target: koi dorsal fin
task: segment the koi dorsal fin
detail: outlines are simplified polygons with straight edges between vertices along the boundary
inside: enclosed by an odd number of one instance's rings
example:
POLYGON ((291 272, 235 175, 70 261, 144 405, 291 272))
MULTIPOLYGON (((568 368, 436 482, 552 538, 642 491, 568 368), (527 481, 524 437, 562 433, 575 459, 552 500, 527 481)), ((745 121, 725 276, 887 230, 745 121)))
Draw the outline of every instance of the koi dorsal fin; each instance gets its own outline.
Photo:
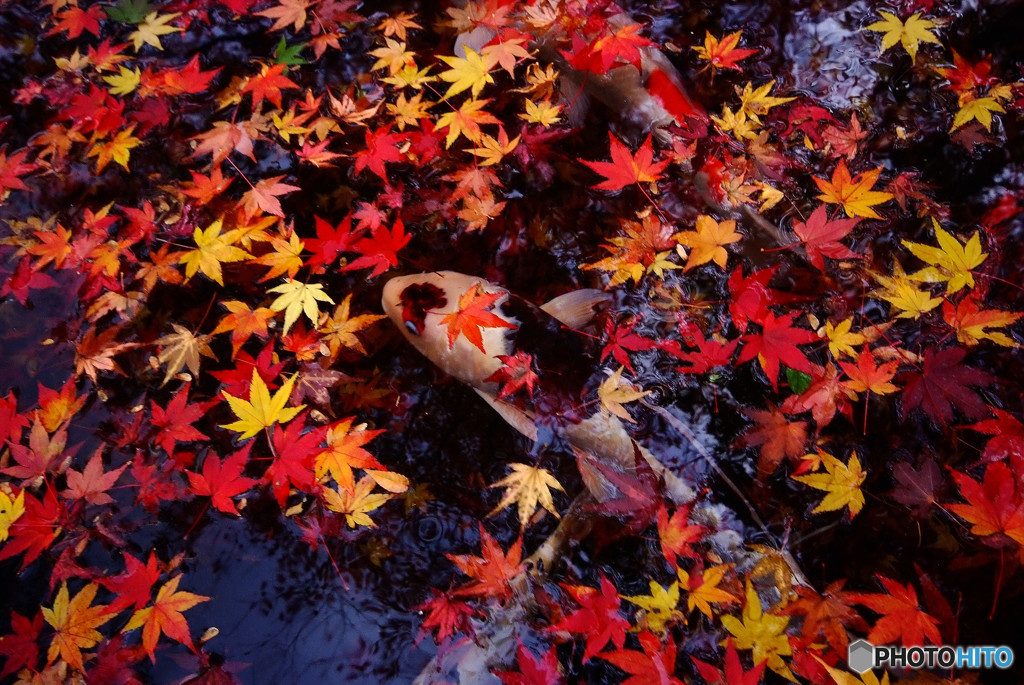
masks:
POLYGON ((584 327, 592 321, 600 309, 610 303, 611 297, 608 293, 594 289, 581 289, 561 295, 540 306, 540 308, 569 328, 580 329, 584 327))

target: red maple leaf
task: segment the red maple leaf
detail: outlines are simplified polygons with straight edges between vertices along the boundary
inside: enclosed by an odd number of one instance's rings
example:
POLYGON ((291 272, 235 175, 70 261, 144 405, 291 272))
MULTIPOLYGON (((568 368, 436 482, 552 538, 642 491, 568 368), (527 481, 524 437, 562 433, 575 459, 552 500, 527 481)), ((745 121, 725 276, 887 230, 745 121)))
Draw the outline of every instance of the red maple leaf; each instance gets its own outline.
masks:
POLYGON ((390 231, 383 226, 373 231, 370 237, 365 237, 355 242, 352 249, 362 255, 343 267, 343 271, 347 271, 370 267, 374 267, 369 278, 373 278, 398 265, 397 252, 408 244, 411 239, 411 235, 405 233, 404 225, 401 219, 397 219, 390 231))
POLYGON ((305 248, 314 254, 307 262, 307 266, 314 268, 331 266, 341 252, 350 251, 361 232, 353 233, 351 223, 352 217, 350 213, 335 227, 325 220, 314 215, 315 222, 316 238, 303 238, 305 248))
POLYGON ((664 644, 653 633, 645 631, 637 637, 644 652, 621 649, 617 651, 598 655, 632 676, 621 682, 621 685, 649 685, 654 682, 663 685, 683 685, 682 681, 675 676, 676 644, 670 637, 668 644, 664 644))
POLYGON ((227 514, 240 515, 231 497, 246 491, 258 481, 241 475, 247 463, 252 444, 251 440, 240 450, 222 461, 212 452, 208 452, 204 460, 202 474, 187 472, 192 492, 199 496, 210 496, 212 505, 217 509, 227 514))
POLYGON ((49 36, 66 30, 68 39, 78 38, 84 31, 88 31, 98 38, 100 34, 100 22, 107 18, 102 5, 92 5, 85 10, 76 6, 69 7, 59 15, 60 21, 44 35, 49 36))
POLYGON ((51 471, 55 471, 64 459, 69 459, 77 450, 77 446, 65 451, 67 435, 66 425, 50 436, 38 418, 33 422, 28 445, 10 444, 10 453, 17 465, 0 468, 0 473, 16 478, 21 479, 23 485, 32 481, 41 480, 51 471))
POLYGON ((472 581, 454 590, 453 595, 492 597, 504 601, 509 599, 514 594, 510 581, 526 568, 521 563, 522 539, 517 539, 505 554, 496 540, 488 534, 483 524, 479 524, 481 544, 481 556, 445 554, 465 575, 472 577, 472 581))
POLYGON ((160 74, 162 81, 161 91, 167 96, 176 96, 184 94, 196 94, 205 91, 214 77, 220 72, 223 67, 218 67, 209 71, 202 71, 199 62, 199 56, 197 53, 184 67, 163 70, 160 74))
POLYGON ((887 644, 899 640, 903 646, 922 646, 926 637, 932 644, 943 644, 938 627, 938 620, 923 611, 919 606, 916 592, 912 585, 904 586, 897 582, 881 575, 876 575, 889 594, 873 593, 848 593, 847 597, 855 603, 865 606, 882 615, 875 623, 866 639, 873 644, 887 644))
POLYGON ((618 363, 628 369, 632 374, 636 374, 629 357, 628 353, 650 350, 656 345, 656 341, 632 332, 639 321, 639 317, 628 320, 620 325, 615 323, 612 319, 606 319, 604 332, 608 340, 601 352, 601 361, 605 360, 610 354, 618 363))
POLYGON ((278 196, 301 190, 298 186, 280 182, 284 175, 280 175, 258 181, 250 190, 246 192, 240 202, 247 217, 254 217, 261 210, 265 213, 284 218, 284 214, 278 196))
POLYGON ((21 441, 21 432, 24 427, 28 425, 28 420, 24 415, 17 413, 17 398, 14 396, 13 391, 9 391, 6 397, 0 397, 0 444, 9 441, 16 444, 21 441))
POLYGON ((25 553, 21 566, 22 571, 53 543, 61 529, 61 525, 65 511, 57 499, 55 488, 47 487, 42 500, 37 499, 30 493, 26 491, 24 500, 25 512, 9 527, 9 538, 0 548, 0 561, 11 558, 24 551, 25 553))
POLYGON ((328 427, 316 427, 304 433, 306 412, 303 412, 290 422, 285 429, 276 428, 273 435, 275 459, 263 476, 263 481, 270 484, 272 491, 280 506, 284 509, 291 486, 304 492, 311 492, 316 484, 313 467, 314 459, 321 450, 320 447, 328 427))
POLYGON ((930 347, 924 351, 923 369, 921 373, 911 372, 902 392, 904 412, 908 413, 915 408, 920 408, 941 426, 952 420, 954 407, 960 409, 964 415, 970 418, 979 418, 987 413, 987 406, 969 386, 986 386, 994 382, 994 377, 976 368, 960 365, 967 352, 962 346, 939 350, 930 347))
POLYGON ((520 672, 506 671, 494 671, 504 685, 559 685, 565 681, 559 671, 559 663, 557 653, 554 645, 549 646, 548 650, 539 659, 527 648, 520 642, 517 648, 517 664, 520 672))
POLYGON ((660 174, 669 163, 668 159, 654 163, 650 134, 638 150, 635 156, 631 155, 627 147, 623 144, 610 132, 610 149, 612 161, 606 162, 579 160, 595 172, 608 179, 592 187, 605 190, 619 190, 629 185, 645 182, 655 182, 661 178, 660 174))
POLYGON ((272 363, 275 356, 274 344, 270 341, 255 359, 247 352, 243 350, 236 356, 234 368, 210 372, 211 375, 223 384, 222 391, 235 396, 249 396, 253 367, 257 370, 260 377, 272 392, 277 386, 276 382, 284 368, 284 361, 272 363))
POLYGON ((501 399, 512 395, 522 388, 526 389, 528 395, 532 398, 535 385, 539 378, 532 368, 533 356, 521 350, 514 355, 497 355, 503 366, 486 378, 484 382, 492 382, 503 384, 496 397, 501 399))
POLYGON ((125 562, 125 570, 117 576, 99 577, 98 582, 116 596, 108 609, 113 613, 118 613, 124 609, 134 605, 135 610, 143 609, 149 602, 151 598, 152 587, 159 580, 160 574, 155 553, 151 551, 146 563, 126 552, 123 554, 125 562))
POLYGON ((210 439, 191 424, 203 416, 210 407, 212 403, 204 403, 188 404, 188 398, 190 383, 186 383, 173 397, 165 409, 157 405, 155 401, 151 401, 151 421, 154 427, 160 429, 154 443, 160 446, 169 454, 173 452, 176 441, 187 442, 210 439))
POLYGON ((220 165, 214 167, 209 177, 190 169, 192 183, 184 186, 180 189, 182 193, 197 200, 198 204, 204 205, 226 190, 233 181, 234 177, 224 178, 220 165))
POLYGON ((504 320, 488 310, 505 293, 486 293, 480 285, 476 284, 460 296, 457 311, 446 315, 440 323, 447 326, 447 337, 450 350, 453 346, 455 341, 461 334, 482 352, 487 354, 483 344, 481 328, 497 327, 515 329, 516 325, 504 320))
POLYGON ((616 586, 602 574, 600 574, 600 590, 589 586, 561 584, 581 608, 551 626, 547 629, 552 632, 563 631, 580 634, 586 637, 586 644, 583 660, 587 661, 597 654, 611 641, 619 650, 623 648, 626 631, 631 627, 620 611, 620 598, 616 586))
POLYGON ((23 667, 36 668, 38 664, 38 637, 43 625, 43 617, 41 611, 37 611, 32 621, 16 612, 12 611, 10 615, 11 633, 0 637, 0 654, 7 656, 4 667, 0 672, 0 678, 16 673, 23 667))
POLYGON ((824 257, 835 259, 850 259, 863 257, 838 241, 847 236, 860 221, 861 217, 838 219, 828 217, 825 203, 817 207, 806 222, 794 221, 793 230, 803 243, 811 263, 820 270, 824 270, 824 257))
MULTIPOLYGON (((986 444, 983 454, 983 460, 993 462, 1003 459, 1009 455, 1017 458, 1024 459, 1024 424, 1010 413, 994 407, 990 407, 991 412, 995 415, 995 418, 986 419, 966 427, 976 431, 993 436, 986 444)), ((3 406, 0 400, 0 436, 3 436, 3 406)))
POLYGON ((802 637, 809 643, 823 636, 830 646, 839 654, 845 654, 849 641, 846 627, 848 626, 862 633, 868 631, 867 622, 851 607, 852 593, 842 590, 846 580, 842 579, 830 584, 820 595, 812 588, 795 585, 794 589, 800 598, 780 610, 779 614, 791 616, 797 615, 804 616, 802 627, 802 637))
POLYGON ((769 312, 762 325, 762 332, 758 334, 747 334, 742 337, 744 346, 736 363, 743 363, 756 357, 769 379, 774 390, 778 392, 777 380, 781 363, 795 370, 807 373, 812 373, 812 366, 804 354, 796 346, 818 341, 817 335, 811 331, 793 327, 792 323, 797 314, 787 314, 776 318, 773 312, 769 312))
POLYGON ((744 670, 730 635, 727 641, 723 671, 694 657, 691 658, 698 672, 708 685, 758 685, 762 680, 762 675, 768 659, 764 659, 753 667, 749 672, 744 670))
POLYGON ((657 45, 652 41, 637 34, 643 28, 643 24, 631 24, 620 27, 615 33, 598 38, 589 45, 590 57, 588 62, 589 70, 599 74, 607 73, 615 64, 631 64, 636 67, 638 71, 642 71, 641 61, 642 57, 640 49, 657 45))
POLYGON ((21 149, 8 157, 5 150, 0 152, 0 198, 9 190, 29 190, 21 178, 39 167, 36 163, 28 163, 24 161, 28 153, 28 149, 21 149))
POLYGON ((161 502, 171 502, 179 499, 188 492, 177 479, 170 474, 174 471, 175 461, 168 459, 158 464, 148 463, 140 450, 132 463, 131 474, 138 484, 139 490, 136 494, 136 503, 142 504, 149 511, 155 513, 158 509, 161 502))
MULTIPOLYGON (((1006 463, 1001 461, 988 464, 985 473, 983 483, 979 483, 963 473, 951 469, 952 475, 968 504, 948 504, 948 509, 972 524, 971 533, 980 537, 1003 535, 1024 546, 1024 490, 1024 486, 1018 487, 1014 475, 1006 463)), ((999 538, 986 541, 997 547, 1000 543, 999 538)))
POLYGON ((431 588, 432 597, 417 605, 413 609, 420 612, 427 612, 416 639, 417 643, 434 629, 437 629, 436 643, 441 644, 457 632, 468 633, 470 629, 469 619, 477 613, 476 609, 465 602, 453 598, 450 593, 443 592, 435 588, 431 588))
POLYGON ((786 398, 782 406, 783 411, 789 414, 794 414, 811 411, 819 431, 830 423, 838 410, 848 417, 852 416, 850 400, 856 398, 856 394, 844 386, 840 379, 839 372, 834 363, 830 362, 824 367, 814 365, 811 374, 812 382, 801 395, 792 395, 786 398))
POLYGON ((27 305, 30 290, 39 290, 54 287, 58 284, 48 275, 32 269, 31 258, 27 253, 19 262, 14 272, 0 287, 0 297, 11 293, 23 306, 27 305))
POLYGON ((250 76, 246 81, 240 92, 242 94, 251 93, 253 102, 253 109, 257 110, 264 98, 274 104, 279 110, 282 106, 282 89, 296 89, 300 87, 283 74, 287 65, 283 64, 263 65, 259 75, 250 76))
POLYGON ((733 354, 741 339, 737 338, 724 343, 714 339, 705 339, 702 332, 694 326, 692 333, 686 333, 686 342, 697 347, 697 351, 693 352, 683 351, 677 340, 670 340, 658 346, 687 364, 676 368, 680 373, 692 373, 703 374, 716 367, 729 365, 733 354))
POLYGON ((743 275, 743 267, 739 266, 733 271, 727 284, 731 295, 729 308, 734 324, 741 334, 745 333, 750 321, 762 325, 769 312, 768 306, 787 304, 797 299, 794 295, 770 288, 768 284, 779 267, 773 267, 756 271, 745 277, 743 275))
POLYGON ((365 147, 356 152, 353 156, 355 160, 354 172, 357 176, 364 168, 368 168, 387 183, 386 169, 384 165, 387 162, 399 162, 404 160, 404 156, 398 147, 408 139, 408 134, 402 133, 391 133, 390 125, 378 128, 371 133, 368 129, 365 133, 365 147))

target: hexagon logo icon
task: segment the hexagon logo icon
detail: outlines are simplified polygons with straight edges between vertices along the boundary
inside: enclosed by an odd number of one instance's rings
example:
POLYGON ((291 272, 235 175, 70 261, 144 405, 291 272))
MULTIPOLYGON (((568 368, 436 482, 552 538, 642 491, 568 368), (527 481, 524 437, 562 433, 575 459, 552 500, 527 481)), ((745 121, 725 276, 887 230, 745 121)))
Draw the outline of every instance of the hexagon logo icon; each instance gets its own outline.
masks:
POLYGON ((860 639, 849 644, 848 649, 848 664, 850 669, 858 674, 862 674, 872 669, 874 658, 874 647, 865 640, 860 639))

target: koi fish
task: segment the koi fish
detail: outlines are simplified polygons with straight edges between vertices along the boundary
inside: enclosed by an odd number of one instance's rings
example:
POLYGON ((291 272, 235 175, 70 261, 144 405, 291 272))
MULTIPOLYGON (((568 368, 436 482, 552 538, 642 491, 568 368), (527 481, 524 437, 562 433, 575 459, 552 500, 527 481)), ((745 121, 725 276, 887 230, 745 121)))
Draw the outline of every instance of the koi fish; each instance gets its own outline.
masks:
POLYGON ((383 288, 382 309, 412 345, 439 368, 469 386, 511 426, 534 441, 548 430, 564 438, 577 454, 584 483, 597 501, 606 501, 616 490, 600 473, 608 467, 625 472, 635 472, 637 451, 664 483, 664 495, 677 504, 694 500, 695 492, 655 456, 632 439, 618 418, 584 401, 605 378, 595 362, 599 357, 599 341, 578 331, 594 317, 596 309, 607 303, 608 294, 595 290, 579 290, 560 296, 540 307, 482 278, 446 271, 391 278, 383 288), (596 463, 596 468, 586 468, 588 457, 596 463))

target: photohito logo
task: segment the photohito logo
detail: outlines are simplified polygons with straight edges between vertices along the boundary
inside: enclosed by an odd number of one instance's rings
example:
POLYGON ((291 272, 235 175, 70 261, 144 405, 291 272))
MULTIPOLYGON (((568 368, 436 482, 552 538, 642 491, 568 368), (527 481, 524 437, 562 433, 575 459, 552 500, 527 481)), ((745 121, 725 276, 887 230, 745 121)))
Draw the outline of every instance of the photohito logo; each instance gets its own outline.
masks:
POLYGON ((992 668, 1007 669, 1011 667, 1014 661, 1014 651, 1008 646, 915 646, 911 647, 895 646, 875 646, 865 640, 861 639, 849 644, 848 651, 848 665, 852 671, 862 674, 874 668, 884 667, 901 668, 954 668, 969 669, 992 668))

